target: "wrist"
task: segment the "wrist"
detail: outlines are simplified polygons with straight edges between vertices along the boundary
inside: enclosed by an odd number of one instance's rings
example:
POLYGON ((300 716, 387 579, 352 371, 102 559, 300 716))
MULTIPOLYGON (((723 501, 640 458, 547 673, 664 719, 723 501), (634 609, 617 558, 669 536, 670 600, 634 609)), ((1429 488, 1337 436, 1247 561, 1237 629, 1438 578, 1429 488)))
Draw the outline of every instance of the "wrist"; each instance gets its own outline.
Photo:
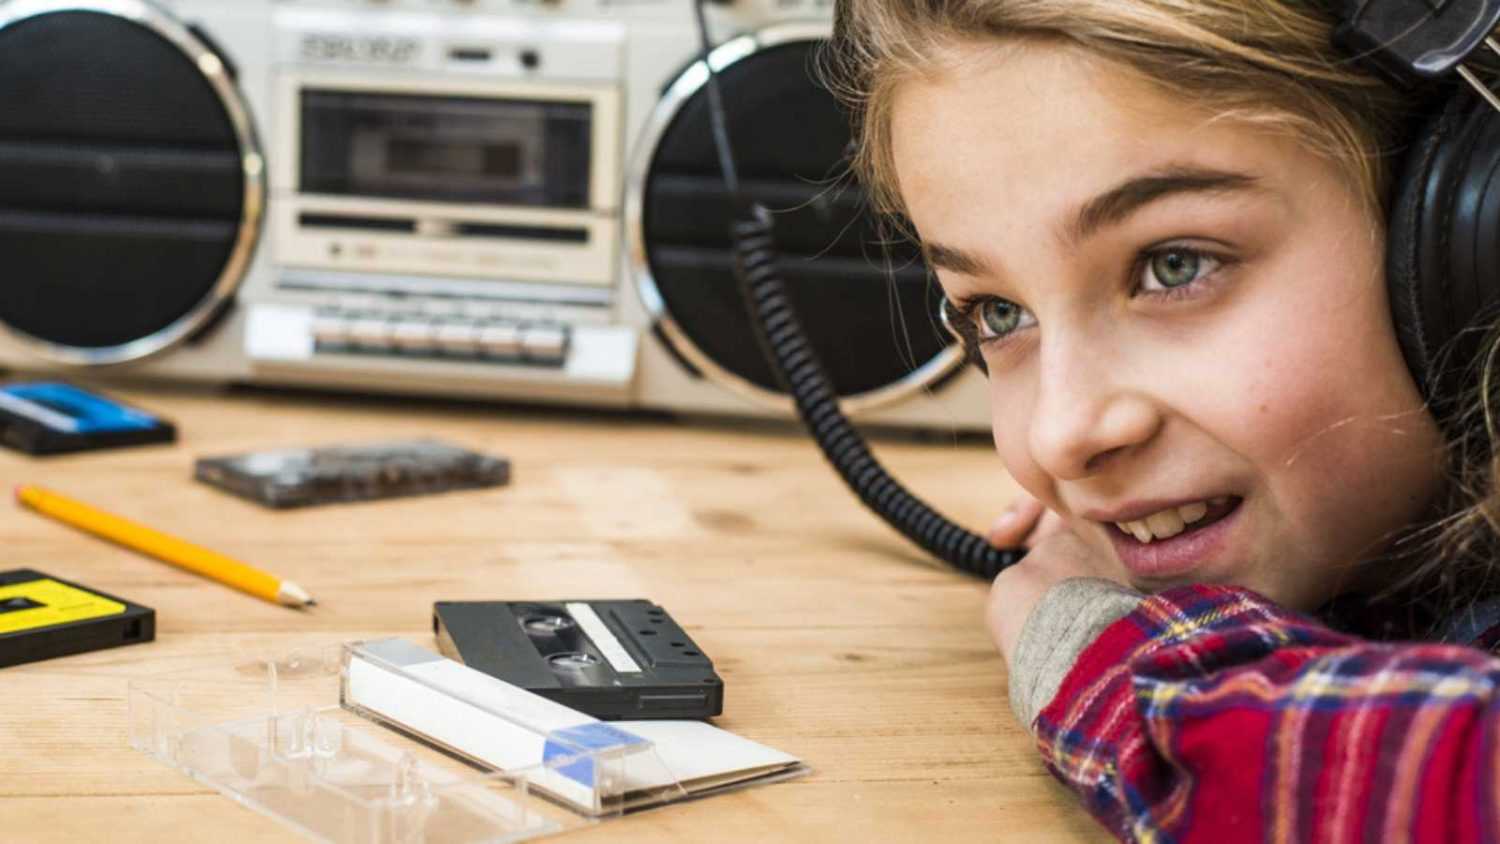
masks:
POLYGON ((1075 577, 1061 580, 1047 587, 1024 619, 1019 620, 1022 629, 1014 636, 1013 650, 1008 656, 1010 701, 1014 712, 1023 725, 1030 729, 1038 713, 1050 703, 1080 655, 1107 628, 1136 609, 1145 599, 1144 595, 1112 581, 1088 577, 1075 577))
POLYGON ((1026 624, 1035 608, 1050 589, 1068 578, 1022 564, 1002 571, 993 582, 987 613, 988 626, 993 640, 1008 666, 1014 665, 1017 648, 1026 624))

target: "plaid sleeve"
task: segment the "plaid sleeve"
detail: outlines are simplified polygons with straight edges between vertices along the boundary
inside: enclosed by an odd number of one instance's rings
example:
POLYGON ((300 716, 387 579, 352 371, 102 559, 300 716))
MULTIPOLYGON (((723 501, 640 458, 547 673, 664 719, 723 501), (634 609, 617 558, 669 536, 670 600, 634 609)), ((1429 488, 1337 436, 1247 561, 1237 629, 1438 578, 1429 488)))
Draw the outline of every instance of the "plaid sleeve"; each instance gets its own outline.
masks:
POLYGON ((1500 696, 1500 661, 1476 649, 1434 644, 1375 644, 1335 632, 1242 589, 1191 585, 1153 596, 1103 632, 1083 653, 1037 721, 1038 740, 1047 765, 1057 777, 1080 794, 1089 810, 1121 839, 1141 842, 1384 841, 1435 842, 1500 841, 1500 696))

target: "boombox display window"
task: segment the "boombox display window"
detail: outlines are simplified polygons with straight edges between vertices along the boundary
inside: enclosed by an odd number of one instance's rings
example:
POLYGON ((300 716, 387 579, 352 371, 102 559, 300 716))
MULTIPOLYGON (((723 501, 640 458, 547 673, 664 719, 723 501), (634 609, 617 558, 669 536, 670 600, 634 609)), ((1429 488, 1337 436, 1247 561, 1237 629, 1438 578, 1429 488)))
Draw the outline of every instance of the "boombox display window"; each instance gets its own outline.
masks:
POLYGON ((576 209, 588 208, 591 158, 592 106, 588 103, 574 102, 427 96, 305 88, 301 93, 301 189, 307 193, 576 209))

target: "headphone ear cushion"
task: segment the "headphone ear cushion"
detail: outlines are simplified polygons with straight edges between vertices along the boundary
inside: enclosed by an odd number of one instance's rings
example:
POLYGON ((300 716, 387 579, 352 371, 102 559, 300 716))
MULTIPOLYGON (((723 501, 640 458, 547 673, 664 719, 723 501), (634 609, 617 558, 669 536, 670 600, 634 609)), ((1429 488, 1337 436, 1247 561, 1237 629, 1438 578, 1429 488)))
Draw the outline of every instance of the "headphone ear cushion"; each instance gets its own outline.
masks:
POLYGON ((1429 394, 1428 377, 1432 346, 1429 342, 1418 265, 1423 213, 1432 163, 1443 140, 1451 134, 1454 114, 1451 105, 1421 126, 1407 151, 1395 177, 1393 202, 1387 226, 1386 279, 1389 303, 1399 344, 1408 367, 1424 398, 1429 394))
POLYGON ((1462 408, 1462 396, 1471 368, 1483 350, 1483 339, 1500 303, 1500 114, 1478 97, 1463 92, 1449 98, 1442 110, 1419 131, 1400 170, 1387 233, 1387 288, 1397 336, 1408 367, 1437 419, 1447 425, 1462 408))

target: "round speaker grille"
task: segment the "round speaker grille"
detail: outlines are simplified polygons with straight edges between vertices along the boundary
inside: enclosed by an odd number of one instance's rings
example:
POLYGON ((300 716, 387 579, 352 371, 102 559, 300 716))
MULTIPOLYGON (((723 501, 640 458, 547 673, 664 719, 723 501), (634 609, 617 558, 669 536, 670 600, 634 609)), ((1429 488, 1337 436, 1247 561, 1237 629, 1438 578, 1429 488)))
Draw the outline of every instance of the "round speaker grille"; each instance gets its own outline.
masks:
MULTIPOLYGON (((805 29, 781 27, 725 43, 714 52, 733 150, 745 194, 775 211, 779 267, 804 326, 848 410, 874 406, 935 382, 961 365, 961 356, 935 318, 940 297, 914 247, 902 243, 883 246, 861 189, 846 177, 846 152, 850 139, 847 115, 810 71, 823 39, 805 29)), ((733 273, 729 229, 732 209, 712 139, 704 66, 695 62, 669 86, 644 137, 629 188, 627 222, 633 242, 633 268, 644 300, 669 343, 691 365, 743 393, 785 405, 784 394, 762 352, 733 273)))
POLYGON ((195 34, 151 5, 117 0, 92 9, 87 1, 61 0, 52 8, 45 3, 16 4, 26 10, 9 18, 0 6, 0 322, 42 354, 73 363, 114 363, 154 353, 187 336, 209 320, 234 293, 253 248, 264 198, 261 161, 245 108, 220 57, 195 34))

